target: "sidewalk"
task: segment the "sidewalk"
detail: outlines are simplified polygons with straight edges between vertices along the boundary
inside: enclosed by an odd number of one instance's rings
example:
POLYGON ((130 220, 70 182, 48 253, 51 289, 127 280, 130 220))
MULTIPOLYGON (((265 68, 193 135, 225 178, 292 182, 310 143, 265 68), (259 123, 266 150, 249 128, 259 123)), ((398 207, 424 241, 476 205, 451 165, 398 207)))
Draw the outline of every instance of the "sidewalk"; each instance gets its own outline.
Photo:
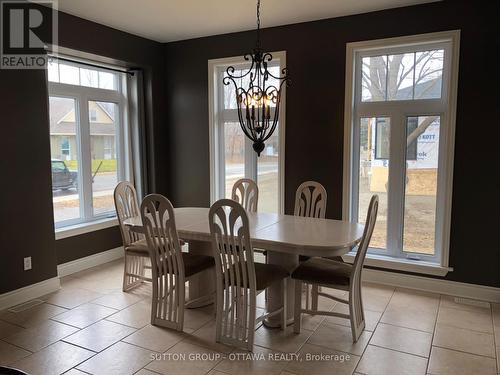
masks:
MULTIPOLYGON (((76 193, 74 194, 57 197, 53 197, 53 203, 58 203, 68 201, 78 200, 80 196, 76 193)), ((102 190, 104 191, 95 192, 93 193, 93 197, 101 197, 110 195, 112 196, 114 191, 112 190, 102 190)))

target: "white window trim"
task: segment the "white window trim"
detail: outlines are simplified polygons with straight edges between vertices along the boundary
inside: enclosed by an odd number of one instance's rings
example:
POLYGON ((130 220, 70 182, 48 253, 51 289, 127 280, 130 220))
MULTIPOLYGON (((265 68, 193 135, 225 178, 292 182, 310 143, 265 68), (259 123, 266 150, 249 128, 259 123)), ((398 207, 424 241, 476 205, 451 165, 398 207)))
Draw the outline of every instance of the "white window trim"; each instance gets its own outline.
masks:
MULTIPOLYGON (((210 184, 210 200, 212 204, 219 199, 217 193, 219 190, 219 161, 221 149, 219 146, 215 127, 217 123, 217 112, 213 109, 218 108, 218 104, 217 100, 218 96, 217 87, 215 84, 217 77, 217 67, 223 65, 244 63, 245 61, 241 55, 236 57, 232 57, 208 60, 208 94, 209 116, 209 142, 210 184)), ((282 85, 282 97, 279 110, 279 162, 279 194, 278 201, 280 214, 284 214, 284 208, 285 190, 284 186, 285 182, 285 148, 286 116, 286 85, 282 85)), ((271 52, 274 58, 280 59, 280 67, 286 67, 286 51, 271 52)))
MULTIPOLYGON (((91 101, 111 102, 117 104, 119 110, 117 116, 119 125, 116 129, 116 153, 118 157, 117 170, 119 180, 131 179, 130 149, 128 131, 128 102, 126 77, 118 76, 116 82, 117 86, 116 90, 97 88, 49 81, 47 76, 49 96, 75 99, 75 116, 80 124, 86 120, 90 126, 90 121, 88 105, 80 106, 80 103, 87 103, 91 101)), ((80 206, 80 218, 66 220, 55 224, 56 240, 118 225, 115 212, 109 212, 94 216, 90 211, 90 206, 86 207, 80 206)), ((90 145, 84 143, 81 137, 81 126, 76 130, 77 150, 81 165, 78 172, 78 180, 83 182, 83 173, 91 174, 90 155, 84 157, 81 148, 90 149, 90 145)), ((79 193, 80 200, 84 196, 87 201, 92 201, 92 191, 82 183, 79 193)), ((81 66, 76 59, 74 63, 64 61, 65 65, 81 66)), ((99 71, 97 67, 92 69, 99 71)))
MULTIPOLYGON (((346 44, 346 65, 344 131, 343 190, 343 220, 352 220, 350 213, 351 199, 352 170, 353 164, 352 155, 354 111, 355 73, 354 66, 356 52, 361 50, 366 51, 372 49, 396 48, 415 44, 428 43, 451 42, 451 64, 449 68, 449 77, 446 88, 443 80, 443 91, 447 93, 447 109, 444 115, 448 125, 442 134, 444 148, 447 152, 440 157, 443 168, 441 173, 443 192, 437 199, 442 206, 442 218, 435 218, 442 221, 442 234, 436 233, 436 239, 441 245, 441 251, 440 264, 434 264, 418 261, 371 254, 367 254, 366 264, 377 267, 442 276, 453 269, 449 267, 449 257, 452 193, 455 134, 457 97, 460 30, 448 31, 351 43, 346 44)), ((353 261, 353 253, 344 256, 345 261, 353 261)), ((425 100, 421 100, 425 107, 424 113, 430 111, 425 106, 425 100)))
POLYGON ((55 239, 58 240, 87 233, 93 232, 99 230, 117 226, 118 224, 118 220, 115 216, 110 218, 96 219, 96 220, 84 222, 72 225, 61 227, 55 229, 55 239))

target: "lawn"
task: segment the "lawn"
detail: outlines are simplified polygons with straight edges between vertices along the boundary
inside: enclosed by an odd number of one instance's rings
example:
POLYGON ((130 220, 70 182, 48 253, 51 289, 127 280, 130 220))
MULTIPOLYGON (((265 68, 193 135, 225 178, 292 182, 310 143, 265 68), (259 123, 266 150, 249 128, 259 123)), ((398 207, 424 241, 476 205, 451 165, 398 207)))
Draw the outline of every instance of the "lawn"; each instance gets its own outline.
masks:
MULTIPOLYGON (((94 159, 96 160, 92 160, 92 173, 96 173, 95 172, 102 161, 102 164, 99 170, 99 172, 116 172, 117 168, 117 160, 115 159, 94 159)), ((64 162, 68 168, 72 170, 77 170, 77 160, 68 160, 64 162)))

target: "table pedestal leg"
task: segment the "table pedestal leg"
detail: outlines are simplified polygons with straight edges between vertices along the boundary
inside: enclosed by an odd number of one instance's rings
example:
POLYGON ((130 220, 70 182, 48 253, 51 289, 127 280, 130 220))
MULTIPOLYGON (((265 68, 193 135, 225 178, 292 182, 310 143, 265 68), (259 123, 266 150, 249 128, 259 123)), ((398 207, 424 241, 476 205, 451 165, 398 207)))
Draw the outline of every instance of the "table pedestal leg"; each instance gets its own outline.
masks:
MULTIPOLYGON (((267 263, 280 265, 290 272, 296 268, 299 263, 299 259, 298 255, 279 252, 267 251, 267 263)), ((268 287, 267 301, 268 311, 273 311, 280 308, 282 304, 282 291, 281 293, 282 283, 276 283, 269 288, 268 287)), ((290 324, 293 322, 294 310, 293 312, 294 304, 294 284, 291 278, 287 284, 287 323, 290 324)), ((277 327, 281 326, 282 317, 280 313, 264 320, 264 325, 268 327, 277 327)))
MULTIPOLYGON (((214 296, 215 288, 215 278, 214 269, 212 268, 201 272, 191 277, 188 283, 189 285, 189 299, 186 303, 186 308, 196 308, 206 306, 215 303, 215 294, 214 296), (201 297, 207 297, 202 299, 201 297)), ((201 241, 192 241, 190 240, 188 244, 190 253, 204 255, 213 256, 212 246, 211 242, 201 241)))

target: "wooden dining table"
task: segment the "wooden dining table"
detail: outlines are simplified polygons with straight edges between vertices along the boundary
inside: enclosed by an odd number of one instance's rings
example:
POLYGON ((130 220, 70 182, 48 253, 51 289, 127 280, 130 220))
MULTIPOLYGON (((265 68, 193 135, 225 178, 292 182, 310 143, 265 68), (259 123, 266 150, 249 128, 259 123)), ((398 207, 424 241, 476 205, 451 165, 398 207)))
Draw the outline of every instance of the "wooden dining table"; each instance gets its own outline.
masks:
MULTIPOLYGON (((247 213, 249 220, 252 247, 267 250, 267 263, 281 265, 291 272, 299 263, 299 255, 327 257, 338 256, 345 254, 360 241, 363 233, 363 225, 347 221, 302 217, 270 213, 247 213)), ((190 207, 174 208, 176 224, 179 237, 187 242, 191 253, 213 256, 208 217, 209 208, 190 207)), ((201 273, 195 278, 189 282, 189 298, 194 299, 206 295, 215 290, 215 280, 213 271, 209 270, 201 273)), ((281 282, 269 288, 267 294, 268 310, 273 311, 281 306, 281 282)), ((288 283, 288 299, 287 308, 289 323, 293 321, 294 292, 293 283, 288 283)), ((134 217, 124 221, 125 225, 130 226, 133 231, 143 232, 142 221, 140 217, 134 217)), ((275 327, 280 325, 280 316, 272 316, 264 322, 266 326, 275 327)), ((188 307, 201 307, 193 304, 188 307)))

